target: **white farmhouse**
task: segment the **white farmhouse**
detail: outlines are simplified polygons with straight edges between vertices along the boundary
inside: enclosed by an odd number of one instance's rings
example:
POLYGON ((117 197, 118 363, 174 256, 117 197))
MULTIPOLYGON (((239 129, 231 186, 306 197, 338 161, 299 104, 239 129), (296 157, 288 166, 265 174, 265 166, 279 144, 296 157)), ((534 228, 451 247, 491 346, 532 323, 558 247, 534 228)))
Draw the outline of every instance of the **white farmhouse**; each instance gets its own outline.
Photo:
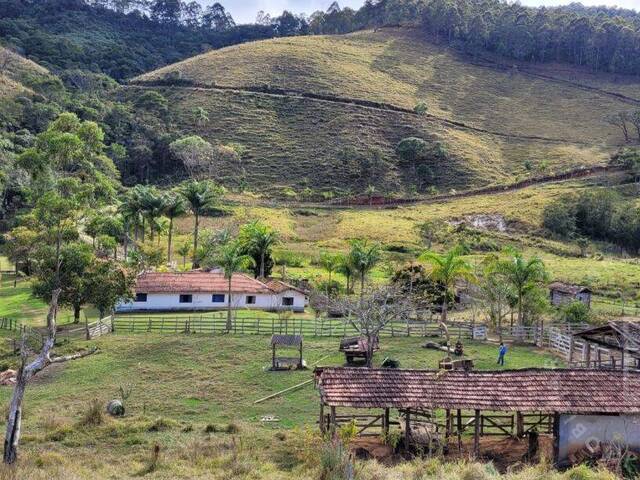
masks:
MULTIPOLYGON (((135 297, 133 301, 116 306, 116 312, 181 311, 208 311, 226 309, 229 301, 228 282, 222 271, 168 272, 147 272, 138 276, 135 289, 135 297)), ((271 280, 265 283, 241 273, 234 273, 231 282, 231 306, 235 309, 254 309, 271 311, 286 310, 297 312, 303 312, 307 303, 307 298, 304 291, 279 280, 271 280)))

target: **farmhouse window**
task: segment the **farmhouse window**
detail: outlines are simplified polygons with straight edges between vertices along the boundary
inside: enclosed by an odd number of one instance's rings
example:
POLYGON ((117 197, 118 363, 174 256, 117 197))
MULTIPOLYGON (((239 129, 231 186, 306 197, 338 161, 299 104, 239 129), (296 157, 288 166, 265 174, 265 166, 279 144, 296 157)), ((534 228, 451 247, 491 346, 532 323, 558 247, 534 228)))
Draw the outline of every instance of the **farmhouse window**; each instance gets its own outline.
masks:
POLYGON ((293 306, 294 304, 294 298, 292 297, 283 297, 282 301, 282 305, 285 306, 293 306))
POLYGON ((213 294, 212 297, 212 303, 224 303, 225 301, 225 295, 223 294, 213 294))
POLYGON ((181 294, 179 298, 179 302, 182 303, 192 303, 192 295, 190 294, 181 294))
POLYGON ((135 298, 135 302, 147 302, 147 293, 137 293, 135 298))
POLYGON ((252 295, 246 297, 246 304, 248 305, 252 305, 256 303, 256 297, 252 295))

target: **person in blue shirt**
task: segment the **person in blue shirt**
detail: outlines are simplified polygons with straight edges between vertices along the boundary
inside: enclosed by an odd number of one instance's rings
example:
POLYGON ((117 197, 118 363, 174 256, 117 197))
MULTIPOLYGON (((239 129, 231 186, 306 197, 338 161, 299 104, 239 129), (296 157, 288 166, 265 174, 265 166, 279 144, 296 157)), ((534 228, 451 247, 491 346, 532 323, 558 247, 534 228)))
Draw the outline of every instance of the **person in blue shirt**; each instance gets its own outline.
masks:
POLYGON ((504 363, 504 358, 507 352, 507 347, 501 341, 499 348, 499 355, 497 363, 500 365, 504 366, 505 362, 504 363))

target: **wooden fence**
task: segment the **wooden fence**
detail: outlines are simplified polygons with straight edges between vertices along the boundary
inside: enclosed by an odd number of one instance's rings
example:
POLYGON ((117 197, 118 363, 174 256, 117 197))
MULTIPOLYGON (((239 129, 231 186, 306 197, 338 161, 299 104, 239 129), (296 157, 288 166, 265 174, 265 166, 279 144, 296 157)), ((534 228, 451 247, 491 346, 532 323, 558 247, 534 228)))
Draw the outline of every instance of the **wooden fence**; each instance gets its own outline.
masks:
POLYGON ((20 325, 16 319, 10 318, 0 318, 0 329, 2 330, 6 330, 13 331, 18 330, 20 325))
MULTIPOLYGON (((280 334, 295 334, 312 337, 340 337, 357 335, 356 328, 341 319, 314 318, 260 318, 240 317, 232 319, 231 328, 227 328, 226 319, 221 317, 200 315, 188 316, 123 316, 117 315, 111 320, 114 333, 164 333, 183 334, 187 333, 208 334, 220 334, 224 333, 265 335, 280 334)), ((413 336, 426 337, 441 337, 441 331, 437 323, 421 321, 410 321, 408 322, 394 322, 386 326, 379 335, 390 337, 409 337, 413 336)), ((486 327, 479 325, 474 325, 459 322, 448 325, 451 338, 486 339, 486 327)))

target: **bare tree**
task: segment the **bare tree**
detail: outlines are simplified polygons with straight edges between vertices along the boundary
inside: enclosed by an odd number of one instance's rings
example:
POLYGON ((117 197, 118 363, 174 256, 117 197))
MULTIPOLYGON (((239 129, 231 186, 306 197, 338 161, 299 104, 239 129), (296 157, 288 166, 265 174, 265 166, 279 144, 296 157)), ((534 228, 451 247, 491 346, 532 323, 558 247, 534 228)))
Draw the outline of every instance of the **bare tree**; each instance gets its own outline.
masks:
POLYGON ((366 366, 371 369, 373 354, 379 333, 392 322, 399 321, 406 321, 413 310, 411 302, 397 289, 390 287, 382 287, 368 292, 360 298, 345 297, 334 300, 335 310, 339 311, 346 317, 344 321, 354 327, 360 335, 367 339, 367 349, 366 366))
POLYGON ((622 132, 625 138, 625 142, 629 142, 630 138, 629 129, 628 125, 631 121, 631 116, 629 112, 623 111, 615 114, 607 115, 605 118, 606 122, 610 124, 619 128, 622 132))
POLYGON ((60 289, 52 291, 52 297, 47 317, 47 336, 44 341, 40 352, 32 362, 27 364, 29 353, 29 349, 27 345, 27 334, 23 333, 21 340, 21 346, 20 350, 21 362, 18 372, 8 414, 4 448, 3 460, 5 464, 12 464, 16 461, 21 432, 22 409, 23 399, 28 381, 36 374, 50 365, 56 363, 60 363, 88 356, 96 352, 97 348, 82 351, 71 355, 61 356, 53 356, 52 350, 55 344, 56 328, 56 318, 60 289))

